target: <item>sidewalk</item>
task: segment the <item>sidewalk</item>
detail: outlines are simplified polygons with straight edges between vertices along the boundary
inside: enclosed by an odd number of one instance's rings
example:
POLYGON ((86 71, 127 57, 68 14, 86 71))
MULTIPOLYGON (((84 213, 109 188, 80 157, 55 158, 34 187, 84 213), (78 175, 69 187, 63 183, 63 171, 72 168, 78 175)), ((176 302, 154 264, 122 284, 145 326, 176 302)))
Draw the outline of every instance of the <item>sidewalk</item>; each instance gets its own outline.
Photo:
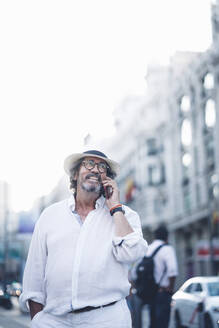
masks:
MULTIPOLYGON (((4 308, 0 306, 0 317, 4 318, 8 318, 8 320, 15 322, 20 325, 24 327, 29 328, 30 324, 30 317, 28 313, 27 314, 21 313, 17 304, 16 299, 15 302, 13 300, 13 308, 10 310, 4 309, 4 308)), ((0 319, 0 328, 4 328, 3 327, 0 319)))

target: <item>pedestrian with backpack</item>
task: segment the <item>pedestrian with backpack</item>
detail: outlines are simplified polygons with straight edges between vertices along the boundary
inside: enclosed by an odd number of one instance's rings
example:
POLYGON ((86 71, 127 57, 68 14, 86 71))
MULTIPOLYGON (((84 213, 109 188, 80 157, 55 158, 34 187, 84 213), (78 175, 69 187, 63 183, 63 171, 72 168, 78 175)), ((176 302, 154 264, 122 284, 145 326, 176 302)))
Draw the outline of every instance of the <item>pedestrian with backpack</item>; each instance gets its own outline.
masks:
POLYGON ((167 229, 163 224, 154 231, 154 241, 149 245, 147 253, 142 259, 137 262, 130 272, 130 275, 133 287, 132 295, 133 307, 133 318, 134 328, 142 328, 142 308, 146 303, 149 307, 150 315, 150 328, 168 328, 170 313, 170 307, 171 297, 173 293, 175 280, 178 271, 176 257, 174 249, 168 242, 168 233, 167 229))
POLYGON ((150 314, 150 328, 168 328, 170 316, 170 309, 171 299, 174 289, 175 279, 178 273, 177 262, 174 248, 168 243, 168 231, 165 225, 161 225, 155 230, 154 234, 155 240, 148 246, 147 256, 153 256, 153 269, 154 279, 156 283, 156 287, 155 288, 152 282, 152 288, 148 288, 151 290, 151 300, 147 299, 145 304, 149 304, 150 314))

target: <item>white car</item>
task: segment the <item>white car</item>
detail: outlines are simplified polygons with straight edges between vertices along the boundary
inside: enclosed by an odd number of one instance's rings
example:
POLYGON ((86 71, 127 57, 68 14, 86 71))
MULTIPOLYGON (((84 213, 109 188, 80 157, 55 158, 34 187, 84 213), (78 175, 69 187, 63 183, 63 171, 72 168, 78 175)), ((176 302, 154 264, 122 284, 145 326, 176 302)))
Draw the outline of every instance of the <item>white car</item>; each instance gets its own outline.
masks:
POLYGON ((195 277, 188 280, 183 284, 180 288, 172 297, 171 317, 172 319, 174 328, 180 328, 184 327, 193 328, 219 328, 219 277, 214 277, 195 277))

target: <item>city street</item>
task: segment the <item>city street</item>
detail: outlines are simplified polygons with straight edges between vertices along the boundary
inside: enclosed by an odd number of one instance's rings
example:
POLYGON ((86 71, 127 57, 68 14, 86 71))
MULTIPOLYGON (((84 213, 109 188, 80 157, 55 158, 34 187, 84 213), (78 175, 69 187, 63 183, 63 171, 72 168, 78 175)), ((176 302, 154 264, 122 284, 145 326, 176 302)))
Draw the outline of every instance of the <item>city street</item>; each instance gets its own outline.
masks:
POLYGON ((7 310, 2 307, 0 307, 0 328, 26 328, 30 327, 30 319, 29 314, 22 314, 19 310, 18 302, 17 298, 13 298, 13 300, 12 301, 14 306, 12 310, 7 310))

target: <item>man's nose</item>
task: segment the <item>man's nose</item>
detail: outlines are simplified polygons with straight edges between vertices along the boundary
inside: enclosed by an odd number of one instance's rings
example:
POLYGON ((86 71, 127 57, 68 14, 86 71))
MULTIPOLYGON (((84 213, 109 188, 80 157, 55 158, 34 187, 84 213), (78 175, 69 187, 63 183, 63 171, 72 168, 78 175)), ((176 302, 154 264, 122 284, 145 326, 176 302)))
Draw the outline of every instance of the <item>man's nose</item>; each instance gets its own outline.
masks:
POLYGON ((95 163, 95 166, 92 168, 92 172, 99 173, 98 167, 98 163, 95 163))

